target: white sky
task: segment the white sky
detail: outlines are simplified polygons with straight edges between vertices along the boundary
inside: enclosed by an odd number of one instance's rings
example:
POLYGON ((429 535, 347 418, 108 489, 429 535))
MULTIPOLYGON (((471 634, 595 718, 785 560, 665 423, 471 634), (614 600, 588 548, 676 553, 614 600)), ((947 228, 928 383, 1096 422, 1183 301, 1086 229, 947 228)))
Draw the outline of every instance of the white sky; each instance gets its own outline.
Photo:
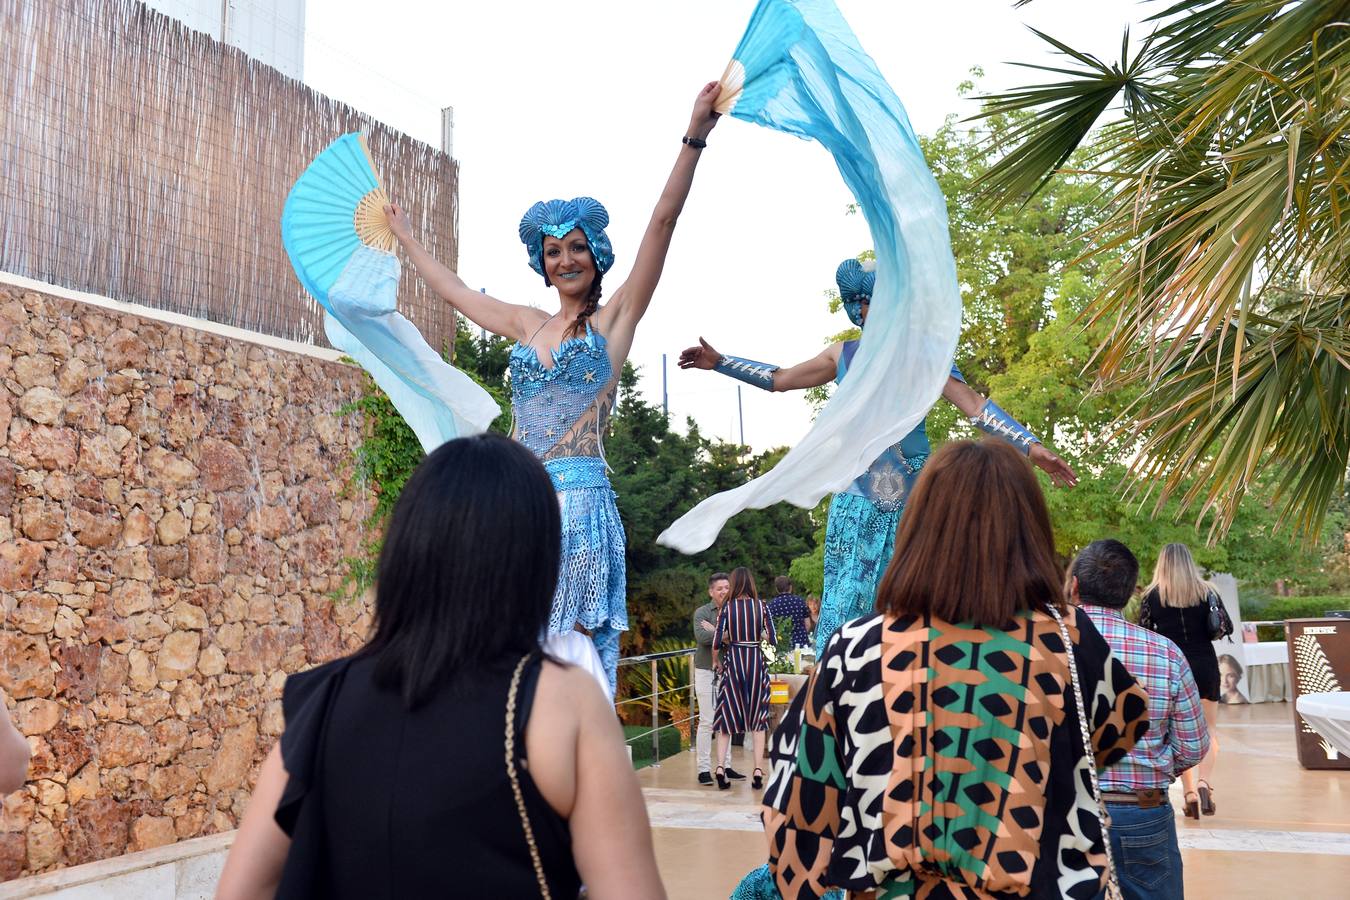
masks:
MULTIPOLYGON (((453 2, 308 0, 304 78, 312 87, 438 147, 441 105, 455 109, 454 154, 461 164, 459 273, 472 285, 509 301, 555 308, 555 296, 529 268, 515 229, 523 211, 536 200, 589 194, 607 205, 617 262, 605 281, 610 294, 626 275, 643 229, 675 157, 698 87, 720 75, 748 20, 755 0, 632 0, 453 2)), ((727 117, 714 130, 676 234, 660 287, 638 331, 631 358, 641 369, 648 398, 661 402, 661 353, 669 354, 669 405, 676 428, 692 415, 706 434, 737 439, 736 382, 712 372, 681 372, 673 363, 679 351, 703 334, 721 352, 789 365, 820 352, 824 337, 847 326, 843 312, 830 316, 822 299, 839 261, 868 247, 868 235, 862 218, 844 215, 850 197, 828 154, 820 146, 727 117)), ((1114 62, 1119 56, 1122 27, 1142 15, 1135 0, 1039 0, 1017 11, 1010 0, 839 0, 844 14, 905 105, 918 132, 934 132, 947 114, 973 115, 977 104, 957 98, 956 87, 977 64, 987 71, 981 87, 991 90, 1043 79, 1040 74, 1001 64, 1007 60, 1056 63, 1026 24, 1114 62)), ((811 409, 800 394, 769 395, 746 386, 743 392, 745 440, 758 450, 796 441, 810 425, 811 409)), ((234 0, 235 6, 262 5, 261 0, 234 0)))

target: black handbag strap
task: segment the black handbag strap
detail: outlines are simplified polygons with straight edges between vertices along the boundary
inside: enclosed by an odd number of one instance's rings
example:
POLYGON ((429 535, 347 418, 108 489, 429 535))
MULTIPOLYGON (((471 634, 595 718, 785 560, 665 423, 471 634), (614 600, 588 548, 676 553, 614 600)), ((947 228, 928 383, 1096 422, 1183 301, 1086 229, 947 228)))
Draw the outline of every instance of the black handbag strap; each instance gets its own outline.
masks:
POLYGON ((527 654, 520 659, 513 672, 508 691, 504 733, 505 763, 511 787, 524 833, 540 893, 544 900, 550 900, 551 896, 530 819, 524 801, 516 765, 517 701, 522 675, 532 654, 527 654))

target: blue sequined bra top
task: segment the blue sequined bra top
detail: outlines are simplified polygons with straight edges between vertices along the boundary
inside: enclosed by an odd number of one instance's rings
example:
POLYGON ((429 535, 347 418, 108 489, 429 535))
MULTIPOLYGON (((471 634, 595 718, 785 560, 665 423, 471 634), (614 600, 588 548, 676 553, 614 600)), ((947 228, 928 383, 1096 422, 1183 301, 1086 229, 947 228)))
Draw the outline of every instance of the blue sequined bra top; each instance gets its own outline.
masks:
POLYGON ((513 436, 542 459, 570 456, 602 456, 602 434, 612 403, 612 368, 603 335, 593 330, 588 320, 585 335, 566 340, 552 352, 553 366, 546 368, 540 363, 538 353, 532 346, 517 341, 509 357, 514 424, 513 436))
MULTIPOLYGON (((931 447, 927 437, 925 421, 921 420, 916 427, 887 449, 844 492, 863 496, 883 511, 890 512, 901 507, 919 472, 930 453, 931 447)), ((859 343, 855 340, 845 342, 838 361, 836 383, 843 381, 859 343)), ((950 375, 964 382, 961 372, 953 365, 950 375)))

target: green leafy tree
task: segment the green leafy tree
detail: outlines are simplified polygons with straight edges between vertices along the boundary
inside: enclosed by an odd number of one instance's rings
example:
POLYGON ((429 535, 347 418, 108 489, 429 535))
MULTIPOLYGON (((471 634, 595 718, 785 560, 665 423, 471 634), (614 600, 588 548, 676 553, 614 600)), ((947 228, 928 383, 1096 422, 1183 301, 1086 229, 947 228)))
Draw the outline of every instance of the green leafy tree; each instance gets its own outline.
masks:
MULTIPOLYGON (((1099 251, 1085 258, 1093 233, 1105 221, 1100 189, 1088 175, 1056 178, 1025 203, 982 214, 974 210, 973 193, 999 158, 998 152, 1031 116, 1014 111, 985 117, 974 130, 960 129, 952 118, 921 144, 948 201, 951 237, 963 302, 963 330, 955 359, 970 384, 996 400, 1046 440, 1079 471, 1081 483, 1071 491, 1055 488, 1042 476, 1056 531, 1056 545, 1067 557, 1095 538, 1116 537, 1135 549, 1148 570, 1162 545, 1173 540, 1192 544, 1202 565, 1263 585, 1282 579, 1297 583, 1318 581, 1319 556, 1307 550, 1291 551, 1288 540, 1276 533, 1272 483, 1255 484, 1224 540, 1206 544, 1213 513, 1197 522, 1173 495, 1155 509, 1155 498, 1125 495, 1128 467, 1141 445, 1138 439, 1112 427, 1139 398, 1138 386, 1114 384, 1103 390, 1091 365, 1097 347, 1110 336, 1108 324, 1083 317, 1119 267, 1112 251, 1099 251)), ((977 436, 951 404, 939 400, 927 418, 927 431, 935 447, 947 440, 977 436)), ((813 552, 793 561, 792 576, 809 590, 818 590, 823 576, 824 506, 812 512, 818 527, 813 552)))
MULTIPOLYGON (((348 597, 362 593, 374 584, 378 558, 382 547, 384 526, 404 485, 424 456, 420 442, 384 392, 366 375, 363 396, 338 411, 343 414, 359 413, 364 421, 365 435, 356 455, 348 489, 358 486, 372 491, 377 501, 362 525, 366 536, 357 555, 343 559, 344 575, 336 596, 348 597)), ((491 431, 506 433, 510 427, 510 400, 506 374, 511 342, 494 335, 475 338, 466 320, 457 315, 454 363, 489 392, 503 412, 488 426, 491 431)))
POLYGON ((1346 226, 1350 208, 1350 29, 1350 3, 1327 0, 1177 0, 1149 17, 1150 38, 1132 50, 1126 37, 1119 62, 1105 62, 1042 34, 1066 59, 1060 66, 1032 66, 1060 79, 987 97, 986 116, 1024 115, 993 143, 1001 158, 978 181, 985 210, 1011 211, 1066 182, 1088 182, 1101 191, 1104 218, 1083 250, 1085 261, 1122 259, 1084 312, 1087 321, 1107 330, 1095 341, 1094 365, 1103 382, 1138 394, 1117 421, 1142 442, 1128 463, 1140 489, 1208 516, 1219 533, 1238 527, 1244 496, 1268 483, 1278 519, 1316 541, 1328 508, 1342 492, 1350 448, 1350 232, 1346 226))
POLYGON ((510 392, 507 373, 512 342, 500 336, 482 331, 475 337, 472 327, 463 317, 457 316, 457 324, 453 360, 454 364, 487 390, 503 411, 488 428, 492 431, 504 434, 509 433, 511 426, 511 413, 510 392))
POLYGON ((624 639, 624 652, 642 652, 660 637, 680 637, 692 640, 691 619, 694 609, 706 602, 707 576, 713 572, 745 565, 753 571, 763 594, 773 576, 786 573, 793 558, 809 550, 813 527, 808 512, 783 504, 739 514, 723 530, 710 550, 689 557, 656 544, 657 535, 697 502, 714 493, 734 487, 770 468, 786 452, 783 448, 752 456, 744 446, 706 439, 691 419, 683 436, 671 430, 665 414, 638 394, 639 372, 627 363, 620 378, 618 403, 605 449, 627 536, 628 591, 630 630, 624 639))

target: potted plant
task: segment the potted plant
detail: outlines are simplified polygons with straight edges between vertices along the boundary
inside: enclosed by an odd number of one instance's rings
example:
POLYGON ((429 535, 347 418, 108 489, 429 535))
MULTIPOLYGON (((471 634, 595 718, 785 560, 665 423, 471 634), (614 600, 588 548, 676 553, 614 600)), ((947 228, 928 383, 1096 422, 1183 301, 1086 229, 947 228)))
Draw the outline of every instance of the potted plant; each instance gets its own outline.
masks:
POLYGON ((800 655, 792 643, 792 620, 784 616, 775 621, 777 644, 772 644, 766 639, 761 644, 770 678, 771 730, 781 718, 788 705, 805 683, 807 676, 800 673, 800 655))

